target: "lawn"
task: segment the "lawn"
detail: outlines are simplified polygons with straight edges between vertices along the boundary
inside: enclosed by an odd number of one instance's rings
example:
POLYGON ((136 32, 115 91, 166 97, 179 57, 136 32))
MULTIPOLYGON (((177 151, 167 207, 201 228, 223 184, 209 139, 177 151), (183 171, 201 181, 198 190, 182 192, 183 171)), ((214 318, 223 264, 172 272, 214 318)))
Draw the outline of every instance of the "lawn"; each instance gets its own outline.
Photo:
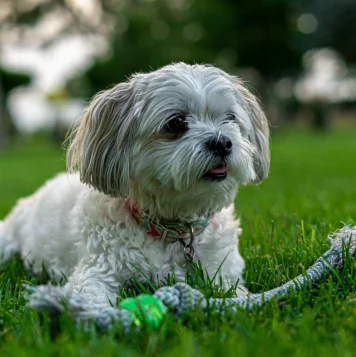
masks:
MULTIPOLYGON (((307 290, 295 293, 282 301, 274 301, 250 312, 242 311, 222 317, 214 315, 204 316, 194 313, 185 316, 184 320, 176 322, 169 316, 160 330, 153 333, 148 331, 122 336, 114 330, 107 332, 96 331, 92 326, 87 332, 76 330, 68 317, 62 317, 60 332, 52 337, 47 319, 25 308, 22 283, 29 280, 36 284, 35 279, 24 272, 19 261, 15 259, 0 269, 0 356, 143 356, 262 356, 354 356, 356 348, 356 265, 353 260, 337 273, 307 290)), ((262 185, 245 187, 241 189, 236 201, 237 214, 241 217, 243 232, 240 243, 241 251, 246 260, 245 276, 248 288, 254 292, 265 291, 278 286, 301 273, 315 261, 316 257, 328 249, 327 235, 342 226, 342 222, 349 224, 356 224, 356 131, 344 132, 308 133, 288 131, 274 134, 271 141, 272 149, 272 163, 270 176, 262 185)), ((19 197, 29 194, 45 180, 65 167, 63 152, 41 140, 21 143, 6 153, 0 153, 0 219, 5 216, 19 197)), ((198 278, 189 280, 209 294, 213 290, 198 278)))

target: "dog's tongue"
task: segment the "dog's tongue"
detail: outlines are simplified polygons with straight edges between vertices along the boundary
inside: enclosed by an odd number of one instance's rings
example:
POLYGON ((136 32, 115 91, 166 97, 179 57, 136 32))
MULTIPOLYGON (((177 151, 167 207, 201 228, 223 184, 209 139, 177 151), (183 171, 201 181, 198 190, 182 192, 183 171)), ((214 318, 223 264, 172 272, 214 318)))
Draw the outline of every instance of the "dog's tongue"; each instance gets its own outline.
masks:
POLYGON ((210 170, 209 171, 210 174, 222 174, 226 173, 226 165, 222 165, 224 164, 220 165, 210 170))

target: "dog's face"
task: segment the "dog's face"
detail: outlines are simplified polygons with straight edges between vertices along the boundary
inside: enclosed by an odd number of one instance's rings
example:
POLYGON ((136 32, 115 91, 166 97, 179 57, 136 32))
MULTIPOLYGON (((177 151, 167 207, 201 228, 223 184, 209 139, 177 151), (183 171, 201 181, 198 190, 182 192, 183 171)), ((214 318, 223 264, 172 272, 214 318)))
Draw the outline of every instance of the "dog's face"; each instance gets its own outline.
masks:
POLYGON ((68 152, 68 165, 72 170, 78 163, 82 181, 111 196, 130 196, 144 209, 169 217, 209 214, 220 209, 233 201, 239 184, 260 181, 268 175, 269 165, 268 123, 255 98, 237 79, 214 67, 179 63, 164 67, 154 72, 132 76, 129 81, 97 95, 91 103, 85 116, 79 124, 68 152))

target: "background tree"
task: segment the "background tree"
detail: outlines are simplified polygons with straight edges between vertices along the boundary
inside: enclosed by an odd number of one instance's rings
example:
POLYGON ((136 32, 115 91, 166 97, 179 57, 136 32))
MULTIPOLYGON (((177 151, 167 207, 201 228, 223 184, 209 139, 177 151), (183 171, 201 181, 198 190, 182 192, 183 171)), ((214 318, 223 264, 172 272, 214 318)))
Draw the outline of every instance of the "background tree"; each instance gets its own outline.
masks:
POLYGON ((93 88, 93 92, 106 87, 111 83, 123 80, 127 74, 140 70, 146 71, 174 61, 215 63, 229 70, 235 70, 239 67, 256 68, 263 78, 271 79, 298 69, 302 52, 293 46, 291 39, 296 32, 294 8, 286 1, 282 0, 261 1, 253 0, 243 3, 232 0, 178 1, 157 0, 150 2, 139 2, 126 7, 116 13, 117 18, 116 27, 111 38, 111 52, 107 59, 100 60, 88 71, 87 76, 93 88))
POLYGON ((312 48, 331 47, 338 51, 347 62, 356 64, 356 1, 352 0, 301 0, 295 2, 296 10, 302 13, 308 13, 314 16, 315 20, 315 29, 312 33, 302 34, 300 33, 298 37, 298 46, 303 52, 312 48))
POLYGON ((350 63, 356 61, 356 7, 355 0, 252 0, 246 1, 224 0, 94 0, 83 2, 72 0, 2 0, 0 15, 0 42, 9 41, 45 47, 69 34, 98 35, 109 44, 110 50, 104 58, 98 58, 87 72, 71 79, 66 88, 71 95, 89 98, 96 92, 122 80, 129 74, 138 71, 148 71, 174 61, 185 61, 189 63, 213 63, 231 72, 239 74, 246 80, 251 81, 261 95, 270 95, 269 84, 285 76, 296 77, 300 71, 302 55, 311 48, 330 46, 338 50, 350 63), (300 17, 307 13, 314 23, 304 32, 300 25, 300 17), (40 31, 44 24, 53 21, 54 26, 48 31, 40 31))

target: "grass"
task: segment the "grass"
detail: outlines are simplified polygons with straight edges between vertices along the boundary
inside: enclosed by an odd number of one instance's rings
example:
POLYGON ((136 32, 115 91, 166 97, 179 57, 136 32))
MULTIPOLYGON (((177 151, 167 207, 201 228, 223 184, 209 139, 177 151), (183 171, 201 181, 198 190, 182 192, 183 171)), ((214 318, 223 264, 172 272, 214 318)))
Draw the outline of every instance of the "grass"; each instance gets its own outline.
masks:
MULTIPOLYGON (((160 329, 154 333, 146 331, 124 337, 115 330, 103 333, 92 328, 88 331, 77 330, 67 316, 62 316, 60 332, 53 339, 48 320, 25 308, 22 283, 29 280, 36 284, 35 279, 23 270, 19 261, 14 258, 0 270, 0 356, 148 356, 267 356, 304 356, 308 355, 337 356, 353 356, 356 346, 356 297, 356 263, 351 259, 341 270, 310 289, 295 293, 283 301, 269 303, 262 308, 248 312, 242 311, 222 317, 214 315, 202 316, 196 313, 188 314, 184 320, 176 322, 169 315, 160 329)), ((272 137, 272 164, 270 178, 261 185, 242 188, 236 202, 237 213, 241 218, 244 231, 240 243, 241 251, 246 260, 246 270, 245 275, 248 287, 253 292, 265 291, 280 285, 304 271, 321 254, 328 248, 327 235, 342 226, 341 222, 356 224, 356 172, 355 168, 356 132, 302 133, 280 132, 272 137)), ((14 149, 0 155, 0 219, 10 210, 17 198, 30 194, 46 179, 64 168, 64 153, 42 141, 18 144, 14 149)), ((197 273, 189 278, 189 282, 209 295, 222 296, 220 292, 210 285, 197 273)), ((145 291, 143 287, 138 286, 136 292, 145 291)), ((136 293, 129 290, 128 295, 136 293)))

